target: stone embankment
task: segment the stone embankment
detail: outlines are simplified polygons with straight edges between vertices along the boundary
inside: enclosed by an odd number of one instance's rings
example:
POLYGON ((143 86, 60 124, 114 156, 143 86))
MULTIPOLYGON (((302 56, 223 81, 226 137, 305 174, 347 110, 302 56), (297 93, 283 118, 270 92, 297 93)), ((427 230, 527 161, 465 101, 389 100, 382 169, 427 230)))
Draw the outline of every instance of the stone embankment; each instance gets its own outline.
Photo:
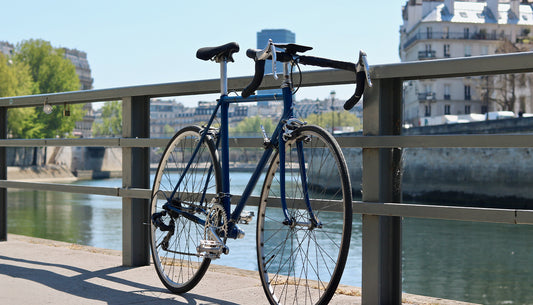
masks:
POLYGON ((8 179, 13 180, 65 180, 88 179, 97 179, 115 177, 120 177, 122 169, 122 153, 120 148, 92 147, 44 147, 42 148, 8 148, 7 158, 8 170, 8 179))
POLYGON ((7 174, 8 180, 27 181, 63 181, 67 182, 70 181, 74 181, 78 179, 72 172, 69 168, 63 165, 45 165, 43 166, 8 167, 7 174))

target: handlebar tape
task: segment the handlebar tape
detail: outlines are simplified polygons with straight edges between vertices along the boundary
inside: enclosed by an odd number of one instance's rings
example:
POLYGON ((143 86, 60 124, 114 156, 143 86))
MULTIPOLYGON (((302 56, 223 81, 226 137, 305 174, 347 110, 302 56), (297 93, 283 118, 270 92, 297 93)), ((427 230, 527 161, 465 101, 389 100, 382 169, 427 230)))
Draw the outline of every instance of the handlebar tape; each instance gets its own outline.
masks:
POLYGON ((349 110, 353 108, 359 101, 363 94, 365 86, 366 76, 365 71, 360 71, 356 73, 356 90, 353 96, 345 102, 344 107, 345 110, 349 110))
POLYGON ((356 71, 356 67, 354 63, 340 61, 332 60, 324 58, 307 56, 299 56, 299 62, 302 64, 329 68, 342 69, 340 70, 356 71))
POLYGON ((259 87, 261 84, 263 78, 265 67, 265 60, 256 60, 255 63, 255 73, 252 82, 243 90, 241 94, 243 98, 246 98, 253 94, 259 87))

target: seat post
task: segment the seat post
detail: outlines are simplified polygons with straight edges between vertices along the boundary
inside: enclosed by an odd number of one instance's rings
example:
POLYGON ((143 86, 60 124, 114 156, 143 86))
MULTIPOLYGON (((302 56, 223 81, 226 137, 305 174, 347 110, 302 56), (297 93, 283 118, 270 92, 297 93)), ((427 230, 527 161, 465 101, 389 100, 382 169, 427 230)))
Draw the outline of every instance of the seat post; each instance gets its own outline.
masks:
POLYGON ((223 58, 225 59, 220 60, 220 83, 221 95, 225 96, 228 95, 227 78, 227 59, 223 58))

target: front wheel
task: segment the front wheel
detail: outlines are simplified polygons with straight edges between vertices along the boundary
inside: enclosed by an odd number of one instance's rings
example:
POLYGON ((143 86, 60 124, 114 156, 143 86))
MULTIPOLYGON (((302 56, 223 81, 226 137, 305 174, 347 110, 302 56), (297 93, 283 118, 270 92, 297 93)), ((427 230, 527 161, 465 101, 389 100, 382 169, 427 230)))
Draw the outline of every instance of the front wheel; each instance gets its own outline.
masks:
POLYGON ((180 130, 170 141, 162 156, 154 181, 152 193, 151 208, 151 231, 150 240, 152 257, 158 276, 166 287, 174 293, 183 293, 193 288, 201 279, 209 266, 211 259, 200 256, 197 249, 204 237, 204 226, 211 203, 211 198, 221 191, 221 171, 215 146, 211 136, 206 136, 198 147, 202 133, 200 127, 194 126, 189 126, 180 130))
POLYGON ((351 234, 352 218, 352 197, 350 181, 346 163, 341 150, 335 139, 321 127, 311 125, 298 128, 285 144, 285 186, 286 212, 281 208, 280 199, 280 153, 275 153, 263 185, 258 213, 257 232, 257 246, 258 266, 264 290, 271 304, 327 304, 333 296, 343 273, 348 253, 351 234))

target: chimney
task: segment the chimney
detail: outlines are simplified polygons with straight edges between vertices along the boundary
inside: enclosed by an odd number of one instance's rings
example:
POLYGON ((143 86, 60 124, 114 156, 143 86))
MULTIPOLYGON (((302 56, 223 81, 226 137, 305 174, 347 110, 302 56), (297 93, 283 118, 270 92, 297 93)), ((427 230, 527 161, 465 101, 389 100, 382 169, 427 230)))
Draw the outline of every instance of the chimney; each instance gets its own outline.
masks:
POLYGON ((450 14, 450 15, 454 15, 454 0, 444 0, 444 4, 450 14))
POLYGON ((517 17, 515 18, 520 18, 519 9, 520 11, 520 1, 518 0, 511 0, 510 3, 510 11, 517 17))
POLYGON ((500 18, 499 17, 498 4, 499 0, 487 0, 487 6, 490 10, 492 13, 496 21, 500 18))

